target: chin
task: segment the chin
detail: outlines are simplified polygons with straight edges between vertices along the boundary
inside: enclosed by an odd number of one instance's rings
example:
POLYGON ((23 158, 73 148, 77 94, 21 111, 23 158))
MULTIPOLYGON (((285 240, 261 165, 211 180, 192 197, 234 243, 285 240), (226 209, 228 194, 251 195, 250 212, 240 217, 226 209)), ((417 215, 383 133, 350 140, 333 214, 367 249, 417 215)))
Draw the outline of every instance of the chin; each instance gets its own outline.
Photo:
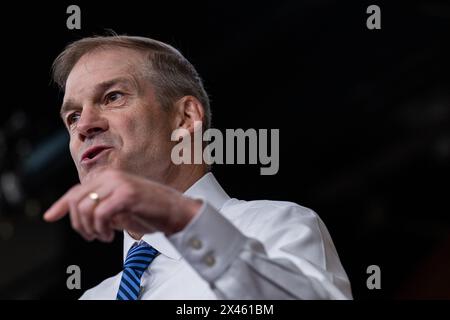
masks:
POLYGON ((109 168, 108 166, 97 166, 92 168, 87 172, 86 172, 83 174, 79 174, 79 179, 81 183, 84 183, 90 180, 95 178, 98 174, 105 170, 109 168))

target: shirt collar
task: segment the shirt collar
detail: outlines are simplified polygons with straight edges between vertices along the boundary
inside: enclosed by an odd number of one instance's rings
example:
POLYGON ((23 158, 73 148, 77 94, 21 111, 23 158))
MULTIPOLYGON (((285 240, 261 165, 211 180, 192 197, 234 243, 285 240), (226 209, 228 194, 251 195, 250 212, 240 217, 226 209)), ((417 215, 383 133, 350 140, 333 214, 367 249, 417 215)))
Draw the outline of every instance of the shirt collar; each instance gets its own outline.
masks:
POLYGON ((211 205, 217 210, 221 210, 226 201, 228 201, 230 198, 220 185, 211 172, 209 172, 197 181, 189 188, 183 194, 192 198, 200 198, 207 201, 211 205))
MULTIPOLYGON (((230 199, 230 198, 220 185, 211 172, 209 172, 203 176, 184 192, 184 195, 193 198, 200 198, 205 200, 217 210, 220 210, 226 201, 230 199)), ((139 242, 145 241, 147 243, 152 246, 162 254, 172 259, 179 260, 182 256, 175 248, 162 232, 155 232, 153 233, 145 234, 139 242)), ((128 232, 124 231, 124 247, 123 258, 125 262, 128 251, 136 240, 131 237, 128 232)))

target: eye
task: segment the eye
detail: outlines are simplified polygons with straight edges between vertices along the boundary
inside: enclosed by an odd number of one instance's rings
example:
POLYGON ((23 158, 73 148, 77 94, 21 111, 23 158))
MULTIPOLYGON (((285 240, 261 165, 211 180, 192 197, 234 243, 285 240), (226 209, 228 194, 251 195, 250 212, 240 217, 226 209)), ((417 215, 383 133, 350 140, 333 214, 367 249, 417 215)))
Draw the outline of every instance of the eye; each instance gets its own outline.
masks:
POLYGON ((118 91, 114 91, 106 95, 105 99, 105 103, 107 104, 113 102, 114 102, 120 99, 124 96, 124 94, 118 91))
POLYGON ((72 112, 74 113, 70 113, 66 118, 67 125, 70 126, 79 119, 80 115, 79 112, 72 112))

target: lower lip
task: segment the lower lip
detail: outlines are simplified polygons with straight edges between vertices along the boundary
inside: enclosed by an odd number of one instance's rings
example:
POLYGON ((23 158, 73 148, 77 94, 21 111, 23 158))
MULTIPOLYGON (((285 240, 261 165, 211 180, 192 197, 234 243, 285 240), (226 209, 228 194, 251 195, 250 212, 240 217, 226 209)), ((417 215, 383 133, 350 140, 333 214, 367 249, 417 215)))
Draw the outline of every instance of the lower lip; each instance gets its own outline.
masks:
POLYGON ((109 151, 113 149, 111 148, 101 150, 98 154, 96 154, 94 158, 85 158, 81 161, 81 165, 85 166, 89 166, 95 163, 109 151))

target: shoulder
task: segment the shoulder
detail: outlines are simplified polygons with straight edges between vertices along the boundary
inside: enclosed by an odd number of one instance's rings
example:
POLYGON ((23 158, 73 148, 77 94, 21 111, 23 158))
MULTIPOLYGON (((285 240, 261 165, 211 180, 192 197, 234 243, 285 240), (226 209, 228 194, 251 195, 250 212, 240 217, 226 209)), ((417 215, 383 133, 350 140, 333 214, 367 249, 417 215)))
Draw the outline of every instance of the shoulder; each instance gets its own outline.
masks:
POLYGON ((307 233, 311 231, 315 233, 322 234, 322 229, 326 228, 316 212, 309 208, 305 207, 293 202, 265 200, 247 201, 234 199, 230 199, 221 209, 222 214, 238 227, 242 231, 250 235, 265 235, 277 233, 282 233, 289 230, 294 230, 294 232, 307 233))
POLYGON ((231 220, 238 219, 248 219, 252 220, 255 219, 267 222, 272 220, 289 219, 295 219, 299 220, 308 219, 317 219, 318 215, 312 209, 305 207, 293 202, 285 201, 261 200, 247 201, 235 199, 230 199, 223 207, 221 211, 231 220))
POLYGON ((344 276, 335 247, 328 230, 324 223, 316 212, 311 209, 292 202, 282 201, 270 201, 266 200, 252 201, 243 201, 232 199, 224 207, 224 215, 227 216, 225 212, 232 211, 231 215, 227 217, 233 223, 245 234, 261 241, 267 251, 271 256, 282 257, 301 257, 324 269, 336 269, 339 274, 344 276))

